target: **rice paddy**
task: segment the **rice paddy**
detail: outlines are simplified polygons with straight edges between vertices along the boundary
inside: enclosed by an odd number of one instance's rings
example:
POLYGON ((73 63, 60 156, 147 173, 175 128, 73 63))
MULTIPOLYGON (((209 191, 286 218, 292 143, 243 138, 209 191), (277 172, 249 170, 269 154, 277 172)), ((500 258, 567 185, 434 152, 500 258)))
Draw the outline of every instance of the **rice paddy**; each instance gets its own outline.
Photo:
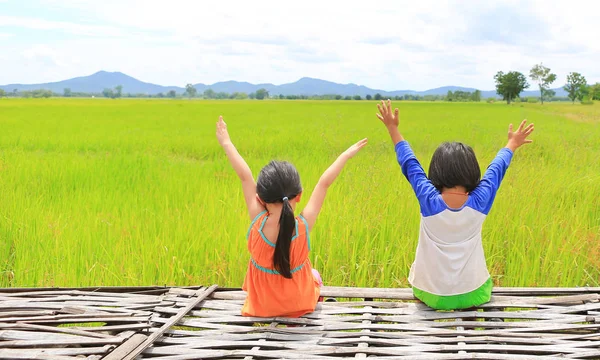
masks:
MULTIPOLYGON (((221 113, 228 124, 230 135, 255 174, 271 159, 286 159, 298 167, 307 200, 320 175, 340 153, 360 138, 369 137, 369 144, 350 162, 330 190, 311 237, 313 266, 318 269, 327 285, 374 287, 405 287, 417 243, 419 224, 419 206, 397 163, 387 132, 375 117, 375 101, 202 101, 70 99, 0 99, 0 286, 198 285, 241 286, 249 257, 244 239, 249 222, 239 182, 215 137, 215 123, 221 113)), ((395 102, 401 111, 401 130, 426 170, 434 149, 444 140, 464 141, 474 148, 483 171, 506 141, 507 126, 524 118, 535 123, 534 143, 518 149, 482 230, 488 267, 497 286, 599 286, 600 278, 600 105, 558 104, 506 104, 422 102, 395 102)))

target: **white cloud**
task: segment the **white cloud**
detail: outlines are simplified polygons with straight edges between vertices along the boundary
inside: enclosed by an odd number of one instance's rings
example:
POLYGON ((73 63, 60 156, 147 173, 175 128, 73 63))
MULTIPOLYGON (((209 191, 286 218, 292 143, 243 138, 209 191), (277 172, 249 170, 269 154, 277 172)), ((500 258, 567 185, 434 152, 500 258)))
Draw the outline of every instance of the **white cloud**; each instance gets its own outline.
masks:
POLYGON ((11 27, 15 27, 38 30, 57 30, 64 31, 71 34, 85 36, 100 36, 104 37, 109 36, 119 36, 124 33, 113 27, 90 25, 69 22, 51 21, 43 19, 17 16, 12 16, 0 15, 0 26, 11 27))
POLYGON ((52 76, 54 80, 91 73, 101 69, 122 71, 146 81, 169 85, 180 85, 190 82, 212 83, 223 80, 282 83, 308 76, 344 83, 352 82, 382 89, 424 89, 447 85, 471 86, 486 89, 493 89, 493 75, 499 70, 518 70, 527 74, 531 66, 542 61, 557 73, 561 83, 569 70, 588 74, 588 80, 600 81, 595 59, 600 59, 600 43, 594 38, 594 11, 582 11, 575 1, 564 3, 537 0, 525 3, 513 0, 501 3, 472 1, 380 1, 376 3, 308 0, 300 3, 268 1, 251 2, 226 0, 209 3, 189 0, 155 1, 124 1, 42 0, 41 5, 80 15, 68 21, 18 17, 7 15, 0 16, 0 25, 71 34, 69 39, 56 37, 50 42, 14 45, 24 55, 27 48, 45 49, 46 56, 29 57, 29 61, 43 62, 44 69, 54 69, 41 75, 16 62, 11 70, 0 70, 0 78, 36 82, 52 76), (79 18, 89 19, 93 23, 80 23, 79 18))

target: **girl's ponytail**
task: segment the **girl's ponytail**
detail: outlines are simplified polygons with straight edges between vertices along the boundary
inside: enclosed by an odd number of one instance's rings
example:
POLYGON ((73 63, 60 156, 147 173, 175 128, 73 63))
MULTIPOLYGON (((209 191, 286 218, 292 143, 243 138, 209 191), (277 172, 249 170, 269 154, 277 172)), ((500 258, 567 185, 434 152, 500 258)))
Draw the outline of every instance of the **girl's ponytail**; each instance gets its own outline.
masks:
POLYGON ((283 197, 283 205, 279 221, 279 231, 274 253, 273 258, 273 266, 280 274, 286 278, 291 279, 292 277, 290 266, 290 250, 291 240, 295 226, 295 218, 293 210, 289 202, 288 197, 283 197))

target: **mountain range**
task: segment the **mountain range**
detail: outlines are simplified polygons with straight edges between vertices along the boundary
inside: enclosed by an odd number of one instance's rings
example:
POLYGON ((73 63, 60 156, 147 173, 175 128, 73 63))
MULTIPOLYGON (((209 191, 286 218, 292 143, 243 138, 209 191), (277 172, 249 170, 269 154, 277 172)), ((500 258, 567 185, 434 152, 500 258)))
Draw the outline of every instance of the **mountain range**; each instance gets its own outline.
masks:
MULTIPOLYGON (((271 95, 316 95, 337 94, 345 96, 359 95, 363 97, 369 94, 373 95, 378 93, 385 97, 400 96, 407 94, 416 95, 446 95, 448 91, 461 91, 472 92, 477 89, 457 86, 445 86, 424 91, 406 90, 387 91, 354 84, 342 84, 313 78, 305 77, 295 82, 279 85, 267 83, 261 84, 253 84, 246 82, 231 81, 219 82, 210 85, 199 83, 194 85, 200 94, 209 88, 217 92, 224 92, 228 93, 241 92, 250 93, 262 88, 268 90, 271 95)), ((185 92, 185 87, 165 86, 144 82, 120 72, 100 71, 91 75, 56 82, 37 84, 16 84, 0 85, 0 89, 10 92, 15 91, 26 91, 44 89, 62 94, 65 88, 70 88, 72 92, 100 93, 107 88, 113 88, 119 85, 123 87, 123 93, 142 94, 154 95, 160 93, 166 93, 172 90, 181 93, 185 92)), ((498 97, 495 90, 485 90, 481 92, 483 98, 492 97, 498 97)), ((535 90, 522 92, 521 96, 539 96, 539 91, 535 90)), ((566 93, 562 87, 554 89, 556 96, 566 96, 566 93)))

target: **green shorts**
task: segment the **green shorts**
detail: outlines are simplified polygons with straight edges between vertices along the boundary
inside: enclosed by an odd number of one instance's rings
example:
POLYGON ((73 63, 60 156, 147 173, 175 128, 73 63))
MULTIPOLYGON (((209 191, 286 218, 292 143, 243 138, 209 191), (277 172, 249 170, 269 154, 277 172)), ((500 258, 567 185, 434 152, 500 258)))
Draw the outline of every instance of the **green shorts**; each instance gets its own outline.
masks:
POLYGON ((492 279, 490 277, 482 286, 470 292, 462 294, 447 296, 435 295, 413 287, 413 292, 414 296, 430 307, 437 310, 453 310, 471 308, 485 303, 490 302, 493 285, 492 279))

